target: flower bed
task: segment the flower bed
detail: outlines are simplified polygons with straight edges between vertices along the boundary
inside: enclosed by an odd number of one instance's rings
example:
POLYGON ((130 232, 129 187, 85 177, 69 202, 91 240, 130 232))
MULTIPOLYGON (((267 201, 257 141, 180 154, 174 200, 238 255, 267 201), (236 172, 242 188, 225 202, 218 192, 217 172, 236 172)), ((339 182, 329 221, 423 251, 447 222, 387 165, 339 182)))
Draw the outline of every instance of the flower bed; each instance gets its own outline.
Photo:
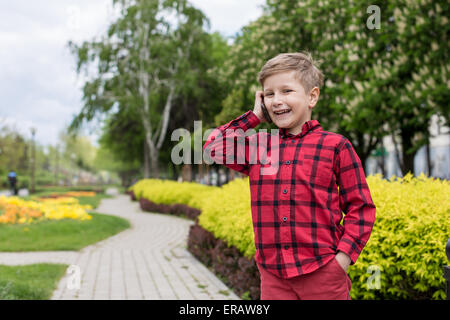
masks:
POLYGON ((43 220, 56 220, 65 219, 88 220, 92 218, 86 211, 92 209, 90 205, 80 205, 77 199, 69 197, 59 198, 49 198, 37 200, 24 200, 18 197, 8 197, 0 196, 0 224, 20 224, 37 222, 43 220))

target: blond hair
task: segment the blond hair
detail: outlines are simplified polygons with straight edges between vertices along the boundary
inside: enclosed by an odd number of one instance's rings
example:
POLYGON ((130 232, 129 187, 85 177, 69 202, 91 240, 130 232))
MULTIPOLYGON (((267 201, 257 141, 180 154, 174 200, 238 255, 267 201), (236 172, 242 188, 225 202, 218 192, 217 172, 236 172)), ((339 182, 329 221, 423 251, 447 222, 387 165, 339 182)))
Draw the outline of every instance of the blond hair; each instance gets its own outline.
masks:
POLYGON ((258 74, 258 80, 264 88, 264 81, 270 76, 279 73, 289 71, 296 71, 296 77, 303 86, 306 92, 309 92, 312 88, 317 87, 320 89, 323 85, 324 76, 320 69, 316 66, 317 62, 313 60, 311 54, 307 52, 298 52, 294 53, 282 53, 267 61, 258 74))

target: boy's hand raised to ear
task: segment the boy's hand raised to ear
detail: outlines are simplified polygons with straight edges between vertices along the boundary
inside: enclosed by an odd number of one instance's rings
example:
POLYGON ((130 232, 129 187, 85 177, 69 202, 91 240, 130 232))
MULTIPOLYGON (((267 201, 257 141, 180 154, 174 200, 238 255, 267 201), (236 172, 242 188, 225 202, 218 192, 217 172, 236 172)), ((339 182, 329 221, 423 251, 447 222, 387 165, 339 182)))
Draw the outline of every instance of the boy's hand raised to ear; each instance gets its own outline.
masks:
POLYGON ((264 92, 262 91, 256 91, 255 98, 255 102, 253 112, 259 119, 261 123, 267 122, 264 116, 263 112, 261 108, 261 103, 263 102, 263 98, 264 92))

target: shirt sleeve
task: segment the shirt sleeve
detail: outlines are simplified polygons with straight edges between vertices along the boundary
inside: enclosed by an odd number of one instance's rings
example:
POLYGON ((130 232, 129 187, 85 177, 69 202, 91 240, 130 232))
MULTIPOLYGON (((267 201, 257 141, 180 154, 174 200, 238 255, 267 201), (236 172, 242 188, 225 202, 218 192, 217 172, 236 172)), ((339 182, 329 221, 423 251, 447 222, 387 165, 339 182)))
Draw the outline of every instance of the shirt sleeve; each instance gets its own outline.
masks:
POLYGON ((203 146, 205 157, 205 161, 210 163, 214 162, 218 164, 222 164, 234 170, 247 175, 249 174, 249 135, 247 131, 257 126, 260 122, 259 118, 251 110, 226 124, 214 129, 203 146))
POLYGON ((345 214, 343 223, 344 227, 344 232, 338 244, 337 250, 346 253, 351 259, 351 264, 354 264, 369 239, 375 220, 376 212, 376 208, 372 200, 370 192, 365 176, 362 164, 352 145, 347 138, 337 147, 336 174, 337 181, 339 188, 339 203, 341 211, 345 214))

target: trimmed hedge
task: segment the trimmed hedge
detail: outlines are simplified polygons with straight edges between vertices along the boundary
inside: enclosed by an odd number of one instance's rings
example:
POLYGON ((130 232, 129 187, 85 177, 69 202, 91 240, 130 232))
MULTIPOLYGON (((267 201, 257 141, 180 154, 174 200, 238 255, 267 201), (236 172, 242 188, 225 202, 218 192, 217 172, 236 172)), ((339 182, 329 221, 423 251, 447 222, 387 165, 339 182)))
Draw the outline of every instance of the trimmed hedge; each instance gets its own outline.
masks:
POLYGON ((141 198, 139 201, 140 206, 143 211, 152 212, 165 213, 188 218, 192 220, 196 221, 201 212, 199 209, 192 208, 186 205, 182 204, 164 205, 166 204, 157 204, 151 201, 144 198, 141 198))
MULTIPOLYGON (((377 218, 369 241, 358 259, 357 263, 349 268, 349 275, 353 283, 351 294, 352 299, 445 299, 445 282, 442 276, 442 267, 448 263, 445 254, 445 245, 449 236, 450 222, 450 181, 430 178, 423 175, 414 178, 410 173, 403 178, 394 177, 385 181, 380 174, 366 177, 377 211, 377 218), (369 285, 378 272, 380 287, 369 285)), ((163 202, 168 204, 181 203, 198 209, 202 212, 198 218, 200 226, 231 247, 236 247, 243 256, 252 259, 255 253, 251 215, 248 178, 234 180, 223 187, 213 187, 190 183, 179 183, 171 181, 145 180, 139 182, 131 188, 139 200, 142 196, 156 203, 163 202)))
POLYGON ((219 189, 219 187, 209 186, 196 183, 186 182, 179 183, 171 180, 145 179, 139 181, 128 189, 128 191, 133 191, 136 199, 144 198, 152 201, 157 204, 165 204, 169 205, 177 203, 186 205, 193 208, 201 209, 204 201, 208 201, 207 196, 213 189, 219 189))
POLYGON ((231 287, 236 294, 244 299, 249 299, 256 300, 260 299, 260 281, 259 272, 254 259, 250 259, 244 256, 236 247, 228 245, 225 241, 218 239, 212 234, 197 224, 190 227, 188 242, 188 250, 200 261, 214 272, 227 286, 231 287))

